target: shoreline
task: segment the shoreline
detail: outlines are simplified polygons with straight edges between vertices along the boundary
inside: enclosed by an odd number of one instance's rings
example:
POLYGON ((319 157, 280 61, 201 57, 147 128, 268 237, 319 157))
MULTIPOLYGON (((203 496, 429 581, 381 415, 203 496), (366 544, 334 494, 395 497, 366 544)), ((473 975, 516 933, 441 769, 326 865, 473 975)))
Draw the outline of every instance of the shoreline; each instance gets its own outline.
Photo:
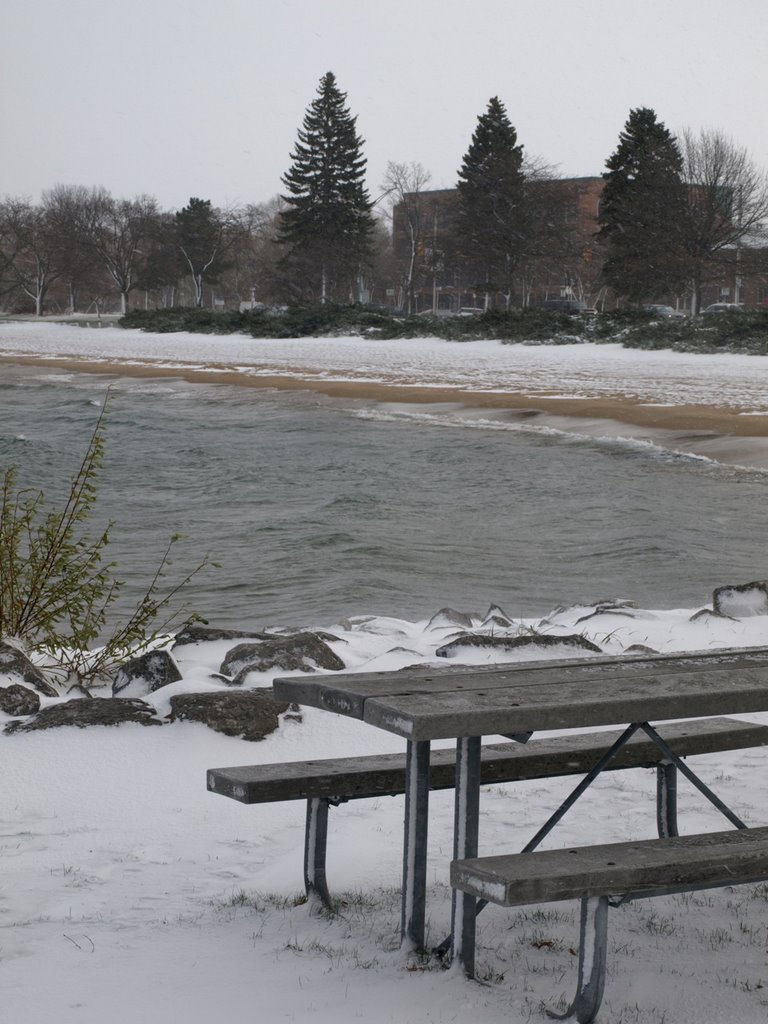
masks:
POLYGON ((624 438, 653 444, 663 448, 751 469, 768 470, 768 414, 743 414, 737 409, 713 405, 656 405, 616 392, 608 396, 564 396, 562 386, 549 392, 475 390, 448 383, 431 386, 394 381, 354 380, 346 372, 342 380, 297 367, 286 371, 248 373, 226 364, 191 365, 132 360, 0 353, 0 364, 105 376, 183 380, 187 382, 273 390, 314 392, 332 398, 406 409, 421 406, 456 415, 462 420, 484 418, 504 419, 550 430, 593 437, 624 438))

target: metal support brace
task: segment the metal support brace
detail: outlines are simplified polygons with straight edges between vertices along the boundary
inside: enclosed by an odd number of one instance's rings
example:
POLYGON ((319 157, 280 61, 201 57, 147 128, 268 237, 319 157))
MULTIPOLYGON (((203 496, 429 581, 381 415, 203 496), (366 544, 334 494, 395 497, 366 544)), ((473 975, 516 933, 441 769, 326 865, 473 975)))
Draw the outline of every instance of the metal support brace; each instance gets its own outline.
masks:
MULTIPOLYGON (((737 828, 744 829, 748 826, 716 796, 669 746, 654 728, 647 722, 631 724, 599 760, 533 837, 521 852, 532 852, 536 848, 630 739, 639 730, 644 731, 664 756, 664 760, 657 766, 657 823, 660 839, 678 835, 677 812, 677 772, 679 771, 737 828)), ((452 936, 448 936, 432 951, 438 956, 443 956, 451 946, 452 936)), ((487 906, 488 900, 475 900, 476 915, 487 906)))
POLYGON ((641 727, 636 723, 629 726, 598 761, 523 849, 521 852, 532 852, 540 843, 586 790, 602 772, 617 753, 624 747, 635 732, 641 727))
MULTIPOLYGON (((532 852, 542 841, 598 776, 641 726, 638 722, 627 727, 624 731, 552 815, 521 852, 532 852)), ((436 956, 444 956, 455 940, 455 931, 432 950, 436 956)), ((476 916, 489 904, 486 899, 473 900, 476 916)), ((457 760, 457 775, 456 780, 457 794, 459 782, 457 760)), ((464 856, 474 857, 475 853, 464 856)), ((478 772, 479 768, 479 751, 478 753, 478 772)), ((458 859, 454 853, 454 859, 458 859)))
POLYGON ((663 754, 668 762, 676 767, 691 783, 707 799, 737 828, 745 830, 748 826, 707 786, 669 746, 648 722, 640 723, 640 727, 649 737, 663 754))
MULTIPOLYGON (((461 737, 457 742, 455 806, 453 860, 473 859, 478 853, 480 773, 481 757, 481 737, 461 737)), ((454 889, 452 896, 452 926, 453 954, 468 978, 474 977, 475 934, 476 930, 476 898, 462 891, 454 889)))
POLYGON ((586 897, 581 900, 580 943, 577 994, 569 1010, 564 1015, 547 1010, 549 1017, 560 1020, 574 1020, 581 1024, 589 1024, 594 1020, 602 1001, 605 980, 607 945, 607 925, 609 901, 608 896, 586 897))
POLYGON ((401 940, 415 950, 424 949, 429 785, 430 753, 430 741, 407 741, 404 833, 403 878, 401 914, 401 940))
POLYGON ((323 798, 308 798, 307 803, 304 860, 304 875, 305 889, 309 905, 314 910, 318 901, 329 910, 333 907, 327 885, 326 868, 326 859, 328 815, 330 800, 323 798))

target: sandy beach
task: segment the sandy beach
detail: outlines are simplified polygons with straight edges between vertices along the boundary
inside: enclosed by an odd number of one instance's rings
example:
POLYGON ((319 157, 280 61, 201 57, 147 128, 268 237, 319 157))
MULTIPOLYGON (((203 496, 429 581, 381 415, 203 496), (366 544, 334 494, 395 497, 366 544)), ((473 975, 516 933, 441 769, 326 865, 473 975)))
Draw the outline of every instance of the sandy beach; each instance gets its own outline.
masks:
POLYGON ((501 367, 495 375, 490 341, 458 346, 429 340, 388 344, 386 360, 370 361, 371 350, 378 355, 386 346, 361 339, 304 339, 273 341, 186 335, 150 335, 113 328, 86 330, 37 324, 34 346, 4 344, 12 325, 4 324, 0 333, 0 364, 115 377, 170 378, 189 382, 266 389, 308 390, 343 401, 395 409, 422 406, 431 414, 521 422, 532 427, 588 436, 629 438, 725 463, 768 470, 768 389, 760 380, 768 371, 759 359, 750 357, 682 356, 672 353, 623 352, 618 346, 495 346, 501 367), (39 340, 48 336, 66 341, 48 352, 39 340), (738 379, 730 380, 728 374, 739 360, 738 379), (522 366, 509 359, 516 347, 522 366), (479 353, 479 371, 471 359, 479 353), (111 345, 113 338, 128 344, 111 345), (600 350, 586 356, 581 350, 600 350))

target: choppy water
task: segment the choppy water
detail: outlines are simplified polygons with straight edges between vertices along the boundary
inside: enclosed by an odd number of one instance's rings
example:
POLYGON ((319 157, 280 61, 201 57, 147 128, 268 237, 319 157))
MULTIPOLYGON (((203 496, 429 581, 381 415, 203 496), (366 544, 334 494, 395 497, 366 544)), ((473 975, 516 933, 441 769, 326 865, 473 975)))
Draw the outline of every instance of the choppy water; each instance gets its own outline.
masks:
MULTIPOLYGON (((464 422, 415 409, 385 414, 364 404, 303 393, 123 378, 115 382, 108 421, 108 453, 100 491, 100 515, 115 520, 113 552, 128 583, 124 599, 134 596, 175 530, 187 536, 174 561, 180 573, 206 551, 222 565, 194 579, 187 598, 209 621, 224 625, 330 624, 352 614, 373 613, 420 619, 447 605, 470 611, 497 602, 512 616, 541 615, 557 605, 614 596, 632 598, 651 609, 706 605, 715 586, 768 577, 765 546, 768 475, 730 468, 637 444, 528 432, 511 419, 464 422)), ((105 393, 106 378, 0 366, 0 468, 15 462, 25 481, 58 494, 78 464, 105 393)))

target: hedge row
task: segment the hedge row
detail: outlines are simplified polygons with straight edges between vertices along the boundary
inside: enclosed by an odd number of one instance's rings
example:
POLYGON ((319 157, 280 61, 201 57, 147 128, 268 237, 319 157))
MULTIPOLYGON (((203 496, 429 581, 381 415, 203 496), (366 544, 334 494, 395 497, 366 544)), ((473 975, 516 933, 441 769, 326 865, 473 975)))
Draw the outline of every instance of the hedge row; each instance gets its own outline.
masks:
POLYGON ((507 342, 562 344, 584 341, 620 343, 627 347, 646 349, 668 349, 690 352, 733 352, 768 354, 768 311, 722 314, 706 318, 659 320, 639 311, 621 311, 590 317, 577 317, 536 309, 501 311, 492 310, 479 315, 442 317, 427 315, 399 316, 375 307, 328 305, 291 306, 287 309, 216 313, 205 309, 185 308, 130 312, 118 322, 124 327, 142 329, 156 333, 185 332, 221 334, 242 333, 257 338, 289 338, 355 335, 386 339, 433 337, 454 341, 492 339, 507 342))

